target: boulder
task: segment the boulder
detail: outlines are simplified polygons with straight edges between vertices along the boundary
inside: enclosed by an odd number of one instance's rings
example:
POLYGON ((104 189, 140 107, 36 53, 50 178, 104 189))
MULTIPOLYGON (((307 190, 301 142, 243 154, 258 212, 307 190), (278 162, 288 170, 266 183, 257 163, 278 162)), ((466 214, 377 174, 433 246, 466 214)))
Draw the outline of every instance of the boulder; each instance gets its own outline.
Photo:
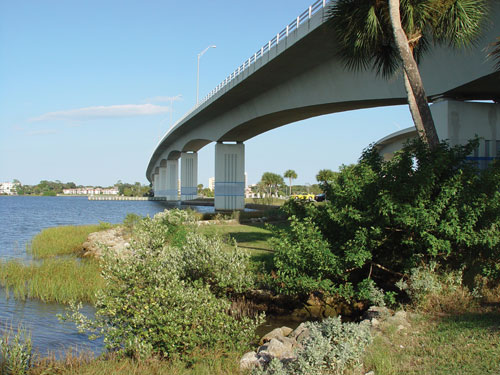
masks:
POLYGON ((99 258, 102 256, 103 248, 107 248, 112 251, 118 256, 123 256, 130 253, 130 245, 128 241, 128 238, 123 227, 116 227, 107 230, 90 233, 86 241, 82 244, 83 256, 86 257, 92 257, 99 258))
POLYGON ((273 358, 282 359, 294 357, 293 350, 291 343, 285 343, 275 338, 273 338, 267 343, 259 348, 257 353, 259 357, 265 356, 271 359, 273 358))
POLYGON ((240 369, 243 370, 249 370, 260 365, 259 357, 258 357, 256 352, 252 351, 253 352, 248 352, 244 354, 240 361, 240 369))
POLYGON ((383 320, 391 315, 390 311, 389 309, 385 307, 375 306, 371 306, 363 315, 363 319, 367 319, 370 320, 374 318, 378 319, 379 320, 383 320))
POLYGON ((271 341, 271 339, 275 338, 284 337, 288 336, 292 331, 292 329, 287 327, 280 327, 282 328, 277 328, 268 333, 262 337, 259 343, 261 345, 267 342, 271 341))

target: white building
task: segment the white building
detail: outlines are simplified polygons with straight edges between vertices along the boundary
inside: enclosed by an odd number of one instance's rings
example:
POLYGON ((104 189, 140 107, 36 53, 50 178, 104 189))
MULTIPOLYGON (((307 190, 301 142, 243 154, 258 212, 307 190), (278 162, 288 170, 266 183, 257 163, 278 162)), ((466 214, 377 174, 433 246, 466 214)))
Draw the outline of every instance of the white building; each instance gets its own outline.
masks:
POLYGON ((68 195, 118 195, 118 188, 114 187, 110 188, 103 188, 85 187, 81 187, 79 188, 67 189, 63 189, 63 194, 68 195))
POLYGON ((215 185, 215 177, 210 177, 208 180, 208 188, 212 191, 214 191, 215 185))
POLYGON ((4 182, 0 183, 0 195, 17 195, 17 187, 21 185, 20 183, 7 182, 4 182))

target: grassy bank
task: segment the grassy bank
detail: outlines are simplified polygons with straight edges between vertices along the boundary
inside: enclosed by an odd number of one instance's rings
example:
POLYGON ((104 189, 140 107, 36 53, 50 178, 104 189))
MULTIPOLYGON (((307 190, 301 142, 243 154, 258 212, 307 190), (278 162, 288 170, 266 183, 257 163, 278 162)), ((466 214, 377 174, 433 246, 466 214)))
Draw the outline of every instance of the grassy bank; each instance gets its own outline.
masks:
POLYGON ((100 275, 100 266, 96 260, 79 258, 83 244, 90 233, 111 228, 110 224, 102 223, 98 225, 74 226, 64 226, 45 229, 35 236, 27 248, 27 252, 32 254, 36 261, 28 264, 16 260, 0 261, 0 285, 6 289, 7 295, 12 295, 16 298, 22 300, 34 298, 47 302, 67 303, 72 300, 84 302, 94 302, 96 291, 102 287, 103 281, 100 275))
POLYGON ((29 373, 31 375, 54 374, 69 375, 99 375, 103 374, 110 375, 157 375, 161 374, 178 375, 233 375, 239 373, 239 360, 242 353, 235 353, 223 354, 214 352, 199 354, 193 358, 196 363, 187 363, 179 360, 167 361, 153 359, 142 361, 138 361, 130 358, 116 357, 112 356, 108 357, 100 357, 96 359, 85 355, 77 356, 68 355, 64 360, 57 361, 53 359, 46 359, 38 363, 29 373))
POLYGON ((79 255, 82 249, 82 245, 86 240, 89 234, 95 232, 108 229, 113 226, 107 223, 101 223, 97 225, 71 226, 62 226, 45 229, 35 236, 27 247, 27 251, 33 255, 35 259, 43 259, 63 255, 79 255))
POLYGON ((411 321, 411 328, 400 330, 395 326, 389 326, 383 329, 383 334, 375 338, 374 342, 367 352, 364 362, 364 366, 367 371, 372 370, 378 375, 415 374, 461 374, 465 375, 496 374, 500 373, 500 312, 496 311, 480 310, 463 313, 439 315, 434 314, 416 315, 411 321))
POLYGON ((99 264, 93 260, 83 260, 71 258, 65 259, 51 258, 38 263, 27 264, 14 260, 0 263, 0 285, 4 287, 8 296, 12 295, 16 298, 22 300, 34 298, 47 302, 69 303, 71 301, 94 302, 96 291, 102 287, 103 281, 101 277, 99 264))

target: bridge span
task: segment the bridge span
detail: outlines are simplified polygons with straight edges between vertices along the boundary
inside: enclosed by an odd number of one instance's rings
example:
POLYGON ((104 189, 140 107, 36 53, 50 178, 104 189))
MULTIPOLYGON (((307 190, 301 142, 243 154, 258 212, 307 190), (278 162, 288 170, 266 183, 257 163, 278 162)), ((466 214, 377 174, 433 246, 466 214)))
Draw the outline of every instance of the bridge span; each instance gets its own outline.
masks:
MULTIPOLYGON (((175 124, 162 138, 152 154, 145 175, 152 184, 156 196, 174 200, 178 198, 179 158, 181 162, 181 199, 190 199, 196 197, 197 181, 197 151, 211 142, 217 142, 215 149, 215 209, 242 209, 244 205, 244 141, 269 130, 297 121, 320 115, 356 109, 406 104, 406 95, 402 78, 383 79, 371 71, 354 72, 346 69, 336 54, 336 47, 325 19, 327 0, 319 0, 314 3, 232 73, 175 124)), ((419 69, 430 101, 451 99, 455 102, 463 103, 462 114, 468 100, 487 100, 500 101, 500 72, 494 72, 494 62, 487 58, 486 47, 500 35, 500 4, 495 0, 488 24, 479 42, 471 49, 459 51, 444 47, 435 48, 427 54, 419 69)), ((490 104, 495 107, 494 128, 498 127, 500 122, 500 109, 498 104, 490 104)), ((452 112, 439 115, 439 121, 447 121, 452 112)))

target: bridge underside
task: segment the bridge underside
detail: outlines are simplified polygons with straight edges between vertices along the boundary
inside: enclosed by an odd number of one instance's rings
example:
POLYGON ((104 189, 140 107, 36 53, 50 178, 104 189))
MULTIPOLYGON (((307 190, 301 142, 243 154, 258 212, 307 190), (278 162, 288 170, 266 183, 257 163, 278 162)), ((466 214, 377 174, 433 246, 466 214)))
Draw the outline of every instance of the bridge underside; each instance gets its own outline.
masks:
MULTIPOLYGON (((162 160, 177 160, 183 152, 195 152, 212 142, 242 142, 272 129, 294 122, 321 115, 359 109, 405 104, 407 99, 401 76, 386 80, 369 71, 354 72, 346 70, 343 63, 336 55, 335 43, 323 19, 324 14, 320 12, 252 65, 231 81, 212 97, 186 116, 167 133, 154 151, 147 169, 146 176, 151 181, 162 160)), ((445 98, 457 100, 487 100, 500 101, 500 72, 494 72, 494 62, 486 57, 488 45, 500 35, 500 3, 495 2, 491 18, 491 26, 475 47, 466 51, 457 51, 444 47, 435 48, 428 53, 420 66, 420 70, 429 101, 445 98)))

